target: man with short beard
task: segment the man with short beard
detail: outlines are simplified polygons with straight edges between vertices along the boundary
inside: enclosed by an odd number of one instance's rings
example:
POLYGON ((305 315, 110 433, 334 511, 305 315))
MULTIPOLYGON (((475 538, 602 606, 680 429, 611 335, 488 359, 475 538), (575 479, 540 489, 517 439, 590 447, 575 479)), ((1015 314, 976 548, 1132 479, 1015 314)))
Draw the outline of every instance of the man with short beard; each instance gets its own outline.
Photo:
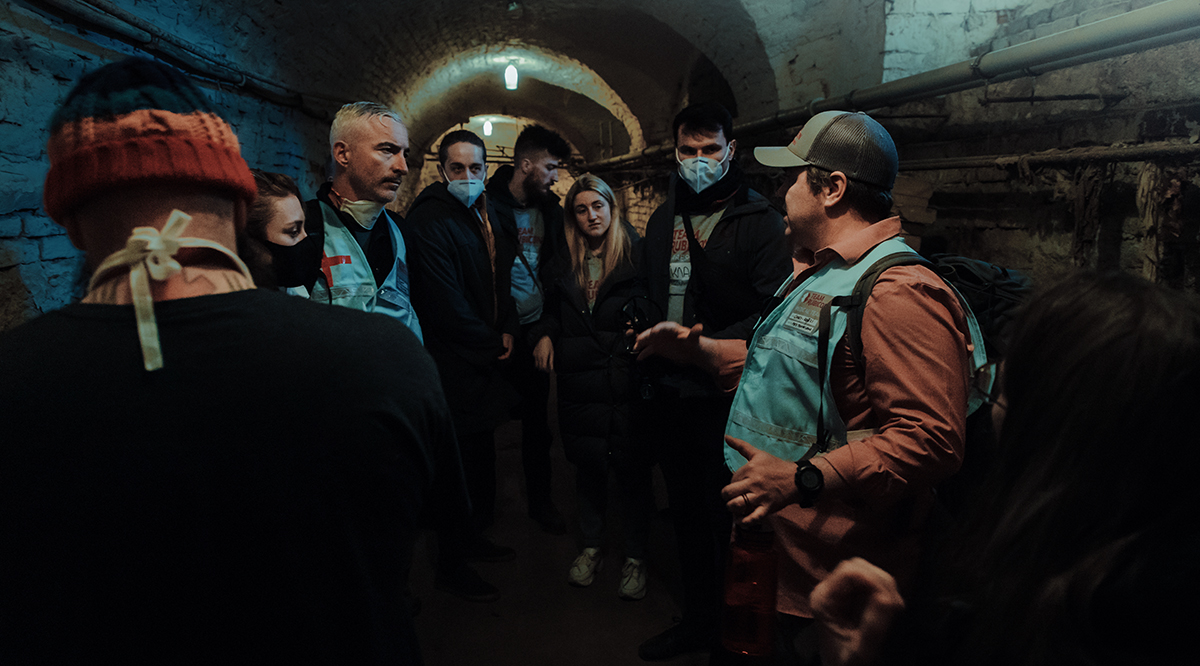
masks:
POLYGON ((522 461, 525 476, 529 516, 550 534, 565 534, 566 523, 552 501, 550 449, 552 438, 547 422, 547 406, 549 395, 549 376, 535 368, 531 351, 538 341, 528 339, 529 334, 542 315, 544 285, 552 282, 545 273, 551 258, 566 248, 563 233, 563 214, 558 197, 550 188, 558 181, 558 171, 570 157, 570 146, 559 134, 539 125, 531 125, 523 130, 515 143, 513 164, 500 167, 488 182, 487 193, 494 210, 498 238, 513 248, 516 257, 511 266, 512 295, 515 300, 520 325, 508 377, 521 393, 520 415, 522 422, 522 461))
POLYGON ((371 101, 344 105, 336 115, 330 131, 330 144, 334 172, 332 181, 320 186, 316 199, 306 203, 306 226, 308 233, 322 238, 323 249, 318 277, 309 290, 313 300, 389 315, 403 322, 420 338, 422 334, 418 318, 411 304, 406 244, 398 225, 403 220, 383 207, 395 199, 402 177, 408 173, 406 158, 409 150, 407 129, 397 114, 386 107, 371 101))

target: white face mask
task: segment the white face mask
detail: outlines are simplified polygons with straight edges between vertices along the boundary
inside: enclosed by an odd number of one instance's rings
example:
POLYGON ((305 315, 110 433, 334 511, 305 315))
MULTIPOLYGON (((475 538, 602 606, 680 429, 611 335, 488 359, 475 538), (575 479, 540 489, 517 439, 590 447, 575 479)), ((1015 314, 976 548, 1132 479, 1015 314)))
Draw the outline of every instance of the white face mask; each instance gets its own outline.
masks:
POLYGON ((447 187, 450 193, 465 206, 469 208, 472 206, 484 190, 485 184, 483 180, 475 179, 465 179, 461 180, 452 180, 447 182, 447 187))
POLYGON ((339 208, 343 212, 349 214, 363 229, 370 230, 374 225, 385 205, 378 202, 362 200, 358 201, 349 201, 343 200, 339 208))
POLYGON ((679 174, 697 194, 719 181, 727 172, 729 159, 732 152, 727 145, 725 157, 719 161, 709 158, 699 156, 680 160, 676 151, 679 174))

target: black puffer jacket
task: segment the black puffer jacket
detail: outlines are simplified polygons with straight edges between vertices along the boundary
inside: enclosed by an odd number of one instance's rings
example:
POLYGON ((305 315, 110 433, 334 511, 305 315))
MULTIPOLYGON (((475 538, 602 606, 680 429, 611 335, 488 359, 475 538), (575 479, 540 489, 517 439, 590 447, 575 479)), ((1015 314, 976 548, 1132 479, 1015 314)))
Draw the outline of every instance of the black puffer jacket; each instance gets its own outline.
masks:
MULTIPOLYGON (((607 441, 609 451, 626 449, 631 435, 630 404, 635 394, 634 356, 631 352, 632 338, 626 336, 629 309, 636 307, 646 308, 644 295, 640 287, 634 262, 635 252, 631 252, 629 260, 619 265, 600 287, 594 308, 589 313, 585 293, 574 280, 569 259, 564 253, 555 258, 551 267, 553 278, 547 297, 543 318, 532 331, 536 337, 549 336, 554 344, 554 364, 557 380, 559 423, 567 456, 571 459, 579 438, 599 438, 607 441)), ((637 244, 637 234, 628 226, 627 231, 637 244)))

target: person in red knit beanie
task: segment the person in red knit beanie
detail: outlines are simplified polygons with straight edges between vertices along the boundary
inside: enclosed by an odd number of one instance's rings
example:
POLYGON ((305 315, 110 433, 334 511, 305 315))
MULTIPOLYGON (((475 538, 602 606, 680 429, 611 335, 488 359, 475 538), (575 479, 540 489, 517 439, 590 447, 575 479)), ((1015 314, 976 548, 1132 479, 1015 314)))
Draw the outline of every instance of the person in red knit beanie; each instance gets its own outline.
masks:
MULTIPOLYGON (((256 188, 233 131, 183 73, 148 59, 131 59, 106 66, 83 77, 51 121, 44 208, 85 253, 92 278, 84 301, 46 313, 0 336, 0 596, 0 662, 52 664, 421 663, 405 586, 422 510, 439 470, 461 474, 448 411, 432 361, 407 327, 394 320, 257 288, 234 250, 256 188), (322 409, 296 409, 302 399, 320 395, 322 409)), ((438 500, 457 498, 441 488, 438 500)))

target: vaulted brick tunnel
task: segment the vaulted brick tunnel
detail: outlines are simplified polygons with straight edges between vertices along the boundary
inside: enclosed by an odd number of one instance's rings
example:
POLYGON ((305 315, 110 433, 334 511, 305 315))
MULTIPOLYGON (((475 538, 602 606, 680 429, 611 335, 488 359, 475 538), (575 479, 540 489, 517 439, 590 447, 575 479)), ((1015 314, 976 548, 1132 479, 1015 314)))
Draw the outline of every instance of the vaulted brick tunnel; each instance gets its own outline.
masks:
MULTIPOLYGON (((79 256, 39 207, 47 117, 81 73, 126 54, 156 55, 198 76, 237 129, 250 164, 292 174, 310 194, 325 177, 327 122, 341 102, 376 99, 398 110, 409 123, 415 174, 446 131, 494 120, 493 159, 500 162, 520 126, 536 121, 560 132, 575 149, 574 170, 593 168, 617 184, 629 218, 638 226, 660 200, 673 160, 662 150, 674 113, 692 101, 720 100, 753 132, 741 137, 742 145, 787 140, 814 103, 839 98, 856 107, 854 93, 1141 10, 1180 4, 1150 0, 990 0, 964 5, 954 0, 860 0, 850 3, 821 0, 612 0, 601 5, 575 0, 280 2, 8 1, 0 18, 0 128, 0 173, 0 329, 77 298, 79 256), (511 63, 520 73, 518 89, 505 90, 502 71, 511 63)), ((1194 34, 1160 44, 1153 41, 1092 62, 1029 70, 1013 80, 917 98, 871 104, 867 109, 897 137, 906 171, 898 198, 913 236, 941 236, 953 249, 1048 276, 1070 265, 1119 267, 1189 286, 1196 284, 1195 233, 1189 215, 1196 178, 1190 157, 1169 152, 1139 160, 1069 158, 1031 168, 1020 155, 1085 146, 1191 143, 1200 122, 1194 34), (1014 159, 958 165, 929 160, 964 156, 1014 159)), ((430 167, 408 180, 395 206, 401 213, 434 172, 430 167)), ((769 174, 759 174, 761 189, 770 189, 769 174)))
MULTIPOLYGON (((1147 0, 992 0, 981 2, 877 0, 837 3, 826 0, 614 0, 601 4, 571 0, 499 0, 483 2, 173 2, 34 0, 7 3, 0 21, 0 76, 2 80, 0 163, 0 329, 76 298, 79 256, 39 208, 47 116, 81 73, 126 54, 156 55, 197 75, 234 124, 251 165, 291 173, 310 193, 325 178, 327 121, 342 102, 375 99, 398 109, 410 126, 414 170, 395 206, 401 213, 434 172, 420 167, 440 136, 461 125, 481 132, 483 120, 493 120, 499 131, 488 147, 500 162, 520 126, 536 121, 560 132, 575 149, 574 170, 593 168, 617 184, 629 219, 639 226, 661 198, 672 160, 663 150, 674 113, 692 101, 717 99, 733 111, 737 127, 752 126, 741 145, 787 140, 805 116, 795 113, 827 99, 854 99, 854 93, 1157 5, 1180 4, 1147 0), (503 71, 511 63, 520 72, 517 90, 505 90, 503 71)), ((1152 43, 1091 62, 1028 72, 1010 81, 870 106, 868 110, 896 136, 906 168, 898 198, 912 234, 947 238, 951 249, 1049 276, 1067 265, 1115 266, 1193 286, 1196 272, 1194 225, 1187 221, 1196 177, 1189 157, 1176 154, 1139 160, 1069 159, 1032 168, 1018 156, 1051 149, 1192 141, 1199 121, 1194 34, 1162 45, 1152 43), (1012 156, 1012 161, 938 165, 931 158, 1012 156)), ((770 190, 769 174, 758 173, 760 189, 770 190)))
MULTIPOLYGON (((83 257, 41 207, 49 118, 82 74, 132 54, 158 58, 191 74, 236 131, 249 165, 294 176, 307 200, 327 178, 329 122, 344 103, 372 99, 396 109, 410 130, 410 171, 392 208, 403 215, 422 188, 438 177, 432 156, 442 136, 463 127, 485 135, 492 168, 508 159, 520 128, 537 122, 561 133, 575 151, 557 193, 585 170, 599 174, 613 186, 625 217, 640 231, 665 196, 675 163, 670 130, 674 114, 693 102, 716 100, 733 112, 739 162, 756 188, 771 197, 779 176, 750 158, 755 145, 783 145, 814 112, 835 108, 869 111, 896 138, 902 166, 894 197, 908 240, 1028 272, 1039 283, 1077 268, 1119 269, 1192 292, 1200 288, 1200 5, 1196 0, 514 0, 6 0, 0 15, 0 333, 81 298, 86 282, 83 257), (516 89, 507 88, 503 74, 511 64, 519 72, 516 89)), ((574 555, 574 545, 520 532, 533 554, 518 569, 496 570, 497 582, 537 610, 503 617, 490 606, 453 607, 430 592, 425 598, 428 625, 448 616, 475 632, 468 641, 437 626, 421 636, 449 664, 466 651, 481 663, 561 663, 562 644, 600 664, 633 663, 633 647, 609 640, 610 634, 544 637, 559 611, 586 618, 598 603, 564 592, 559 564, 574 555), (553 596, 524 589, 531 569, 556 567, 553 596), (523 640, 540 652, 513 655, 523 640)), ((617 631, 635 645, 676 608, 665 594, 619 616, 617 631)), ((516 453, 511 449, 506 463, 516 477, 516 453)))

